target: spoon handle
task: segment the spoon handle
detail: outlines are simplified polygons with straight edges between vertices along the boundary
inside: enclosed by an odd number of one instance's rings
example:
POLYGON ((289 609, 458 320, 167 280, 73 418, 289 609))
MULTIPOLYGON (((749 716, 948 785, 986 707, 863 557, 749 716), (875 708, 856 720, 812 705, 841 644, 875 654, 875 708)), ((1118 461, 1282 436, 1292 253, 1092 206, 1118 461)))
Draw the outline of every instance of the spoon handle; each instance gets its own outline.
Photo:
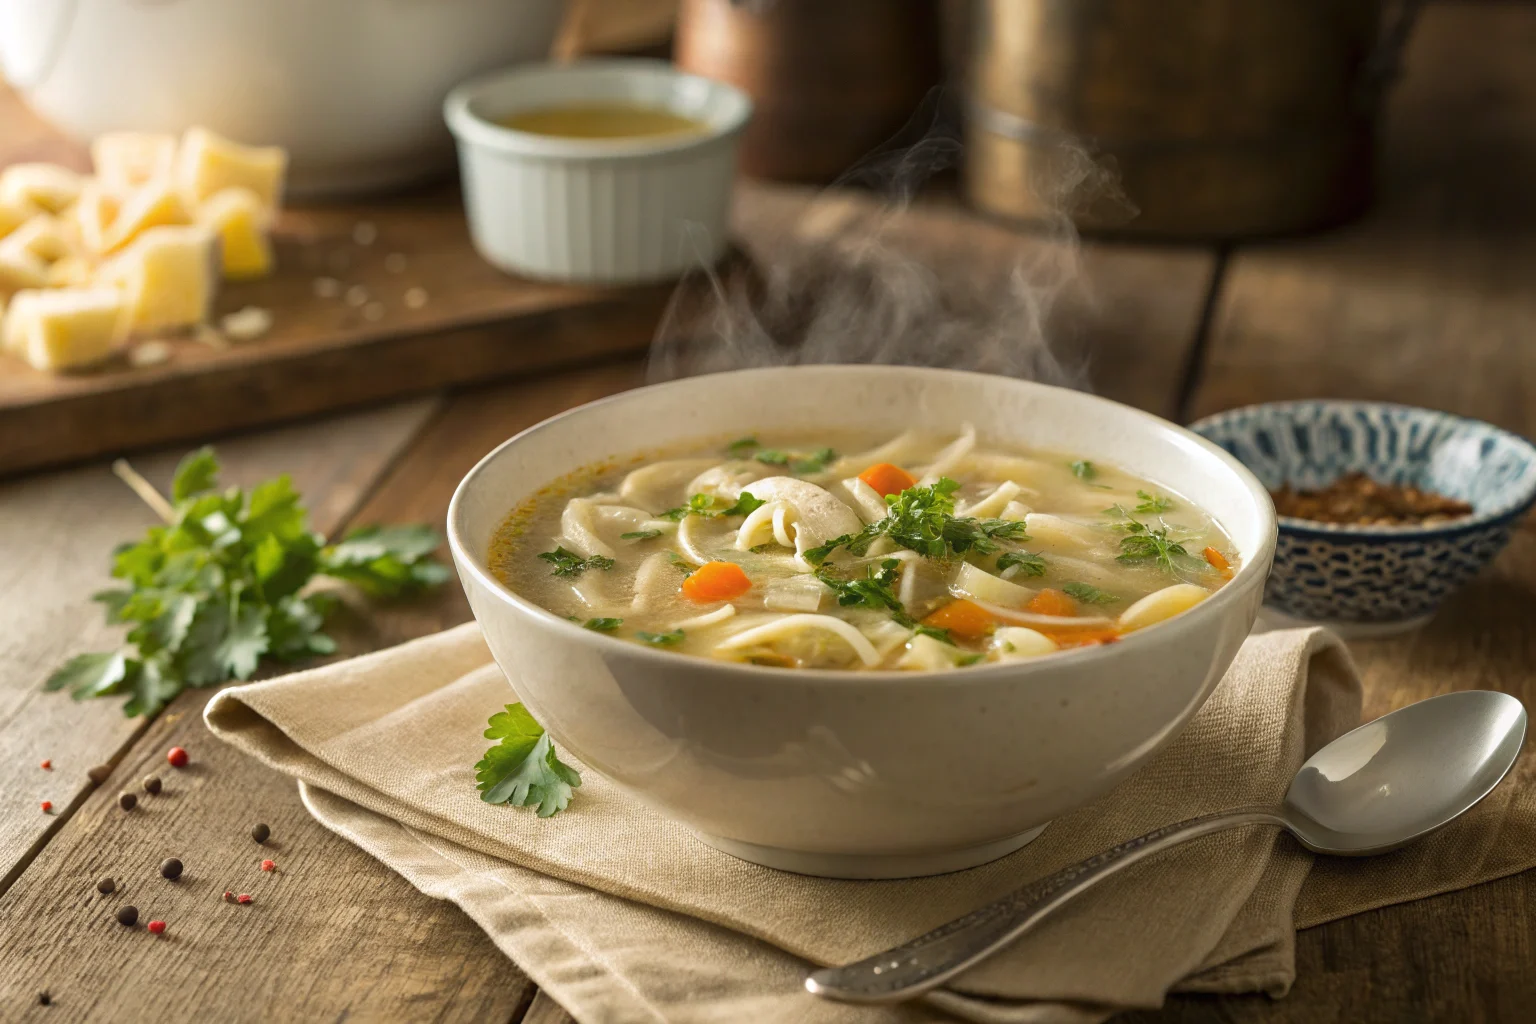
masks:
POLYGON ((1154 854, 1195 838, 1249 824, 1288 826, 1278 807, 1251 807, 1200 816, 1156 829, 1029 885, 897 947, 846 966, 816 970, 804 980, 808 991, 829 999, 859 1003, 893 1003, 913 998, 938 986, 1024 934, 1059 906, 1111 875, 1154 854))

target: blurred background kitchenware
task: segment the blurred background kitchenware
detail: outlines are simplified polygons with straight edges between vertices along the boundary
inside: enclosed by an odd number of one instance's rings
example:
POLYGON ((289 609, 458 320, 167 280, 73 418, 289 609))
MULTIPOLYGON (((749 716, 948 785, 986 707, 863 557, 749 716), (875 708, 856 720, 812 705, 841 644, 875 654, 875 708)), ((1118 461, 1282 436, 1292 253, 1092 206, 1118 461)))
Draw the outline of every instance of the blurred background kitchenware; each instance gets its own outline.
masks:
POLYGON ((1320 228, 1356 216, 1370 200, 1379 99, 1392 78, 1421 0, 978 0, 970 13, 965 190, 970 202, 986 213, 1026 222, 1069 212, 1080 226, 1158 238, 1235 238, 1320 228), (1111 166, 1134 214, 1102 195, 1063 196, 1038 184, 1070 179, 1085 150, 1111 166))
POLYGON ((825 182, 832 180, 901 128, 940 77, 940 18, 936 0, 685 0, 679 9, 674 49, 675 61, 681 68, 736 85, 752 98, 756 112, 742 142, 741 169, 751 176, 788 181, 825 182))
POLYGON ((335 194, 400 186, 451 167, 452 146, 441 116, 442 99, 457 82, 486 70, 546 56, 560 26, 564 0, 125 0, 8 0, 0 6, 0 68, 33 108, 79 141, 109 130, 178 132, 196 123, 245 142, 282 145, 290 152, 289 192, 295 195, 335 194))

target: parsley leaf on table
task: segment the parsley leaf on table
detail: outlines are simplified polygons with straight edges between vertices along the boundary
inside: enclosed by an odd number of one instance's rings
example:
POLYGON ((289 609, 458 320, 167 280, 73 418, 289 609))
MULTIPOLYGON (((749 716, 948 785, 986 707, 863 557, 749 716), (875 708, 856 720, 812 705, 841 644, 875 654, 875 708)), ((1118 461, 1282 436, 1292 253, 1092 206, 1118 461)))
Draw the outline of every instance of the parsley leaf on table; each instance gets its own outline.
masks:
POLYGON ((543 728, 519 702, 491 716, 483 736, 498 741, 475 766, 477 785, 483 802, 536 807, 538 817, 548 817, 568 807, 575 788, 581 785, 579 772, 559 760, 550 738, 543 728))
POLYGON ((614 559, 599 555, 583 558, 579 555, 569 551, 558 545, 554 551, 540 553, 537 557, 551 563, 554 567, 552 575, 560 577, 573 577, 590 568, 605 570, 611 569, 616 563, 614 559))
POLYGON ((211 447, 188 454, 178 466, 171 488, 173 507, 126 467, 118 471, 168 519, 114 552, 110 573, 127 585, 95 594, 109 623, 129 626, 123 650, 79 655, 64 663, 44 684, 48 690, 68 690, 75 698, 126 695, 124 710, 130 716, 153 713, 189 686, 206 686, 253 676, 264 657, 290 661, 334 652, 336 644, 320 630, 335 598, 300 592, 317 573, 350 582, 373 595, 393 597, 437 584, 448 578, 448 568, 430 559, 441 538, 427 527, 373 527, 355 531, 333 546, 309 530, 306 512, 286 475, 244 489, 218 487, 219 462, 211 447))

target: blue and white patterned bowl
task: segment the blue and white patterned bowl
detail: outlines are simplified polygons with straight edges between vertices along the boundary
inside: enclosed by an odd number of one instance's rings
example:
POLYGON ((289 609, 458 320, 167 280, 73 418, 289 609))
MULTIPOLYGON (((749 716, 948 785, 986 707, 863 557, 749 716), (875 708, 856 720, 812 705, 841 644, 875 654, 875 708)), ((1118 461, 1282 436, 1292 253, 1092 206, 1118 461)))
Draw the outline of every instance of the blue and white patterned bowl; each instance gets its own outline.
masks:
POLYGON ((1468 581, 1504 547, 1520 517, 1536 503, 1536 448, 1527 440, 1489 424, 1435 411, 1385 403, 1336 400, 1310 400, 1249 406, 1208 417, 1190 427, 1236 456, 1272 491, 1287 483, 1298 489, 1323 488, 1347 472, 1360 470, 1379 482, 1411 485, 1470 503, 1473 514, 1441 524, 1417 526, 1332 525, 1280 515, 1279 541, 1266 596, 1267 604, 1291 616, 1343 627, 1349 632, 1387 632, 1416 625, 1428 618, 1445 598, 1468 581))

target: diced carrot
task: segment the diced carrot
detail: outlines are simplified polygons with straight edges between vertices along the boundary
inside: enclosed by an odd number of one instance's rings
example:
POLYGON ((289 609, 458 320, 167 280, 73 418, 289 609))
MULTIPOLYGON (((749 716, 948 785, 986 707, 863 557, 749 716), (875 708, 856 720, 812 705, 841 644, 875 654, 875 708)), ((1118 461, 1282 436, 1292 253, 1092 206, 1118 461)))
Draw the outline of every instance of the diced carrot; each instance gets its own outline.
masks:
POLYGON ((1077 604, 1073 598, 1063 591, 1051 588, 1046 588, 1039 591, 1026 606, 1025 610, 1035 614, 1066 617, 1072 617, 1078 614, 1077 604))
POLYGON ((701 602, 723 601, 742 595, 751 589, 752 583, 743 569, 734 562, 714 561, 705 564, 692 572, 681 584, 682 593, 690 599, 701 602))
POLYGON ((1222 575, 1223 579, 1232 579, 1233 571, 1227 558, 1214 546, 1208 546, 1203 553, 1205 560, 1222 575))
POLYGON ((916 479, 901 467, 888 463, 880 463, 871 466, 858 475, 860 479, 883 496, 899 493, 916 485, 916 479))
POLYGON ((990 613, 973 602, 964 599, 954 601, 941 607, 922 620, 923 625, 946 630, 954 636, 966 639, 976 639, 992 634, 998 622, 990 613))
POLYGON ((1067 648, 1114 643, 1120 639, 1120 632, 1116 629, 1069 630, 1055 631, 1043 627, 1039 630, 1063 648, 1067 648))

